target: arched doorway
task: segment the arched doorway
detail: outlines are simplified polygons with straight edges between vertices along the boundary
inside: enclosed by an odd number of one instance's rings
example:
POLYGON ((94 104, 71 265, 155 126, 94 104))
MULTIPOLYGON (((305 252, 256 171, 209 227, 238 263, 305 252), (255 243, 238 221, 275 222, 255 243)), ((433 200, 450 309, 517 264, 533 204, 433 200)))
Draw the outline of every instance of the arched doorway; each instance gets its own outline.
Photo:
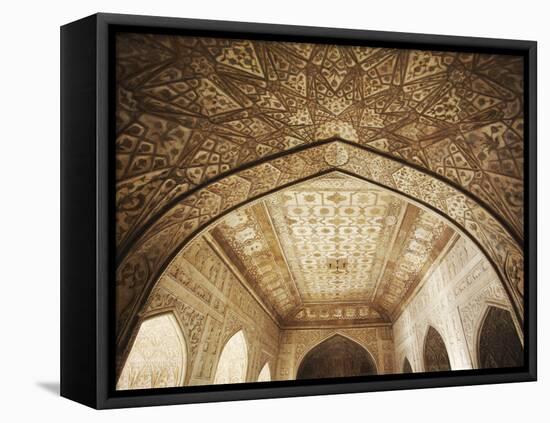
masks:
POLYGON ((445 371, 451 370, 450 362, 445 344, 440 334, 431 326, 428 330, 425 340, 424 347, 424 366, 426 372, 445 371))
POLYGON ((410 363, 408 359, 406 357, 404 360, 402 371, 404 373, 413 373, 413 371, 410 363))
POLYGON ((306 379, 359 376, 372 375, 377 373, 375 364, 369 353, 365 349, 355 342, 341 335, 336 335, 324 341, 309 351, 303 359, 298 370, 296 379, 306 379))
POLYGON ((248 360, 248 350, 245 339, 242 329, 229 339, 224 347, 220 356, 213 384, 242 383, 246 381, 246 375, 248 360))
POLYGON ((519 337, 514 325, 510 312, 501 308, 490 306, 487 311, 479 335, 478 350, 479 364, 480 368, 490 368, 519 367, 523 365, 523 348, 519 337))
POLYGON ((168 313, 151 317, 143 321, 138 331, 136 338, 117 384, 117 390, 153 388, 183 386, 186 372, 187 356, 185 340, 176 319, 173 314, 168 313))
POLYGON ((261 370, 258 377, 258 382, 267 382, 271 381, 271 374, 270 370, 269 365, 270 364, 266 363, 261 370))

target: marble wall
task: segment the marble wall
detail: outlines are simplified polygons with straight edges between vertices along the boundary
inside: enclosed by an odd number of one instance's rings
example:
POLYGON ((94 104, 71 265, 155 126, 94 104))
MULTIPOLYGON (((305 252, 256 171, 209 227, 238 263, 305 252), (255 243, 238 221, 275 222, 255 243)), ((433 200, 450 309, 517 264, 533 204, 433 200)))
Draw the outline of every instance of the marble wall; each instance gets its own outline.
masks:
MULTIPOLYGON (((509 299, 498 277, 486 259, 470 240, 460 236, 444 256, 439 264, 434 265, 426 277, 424 283, 392 325, 395 345, 396 368, 401 371, 406 358, 410 362, 413 372, 424 371, 423 351, 425 338, 430 326, 437 330, 445 343, 452 370, 470 369, 478 367, 478 333, 487 309, 490 305, 506 309, 514 315, 509 299)), ((522 333, 516 320, 517 332, 522 333)))

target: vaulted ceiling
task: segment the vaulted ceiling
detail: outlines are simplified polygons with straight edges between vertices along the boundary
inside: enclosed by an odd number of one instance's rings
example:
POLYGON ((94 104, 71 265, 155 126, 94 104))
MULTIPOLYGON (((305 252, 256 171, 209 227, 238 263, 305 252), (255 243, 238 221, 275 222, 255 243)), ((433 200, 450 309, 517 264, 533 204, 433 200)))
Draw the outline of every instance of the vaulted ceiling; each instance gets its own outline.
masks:
POLYGON ((386 321, 396 313, 456 232, 433 212, 424 210, 391 192, 364 181, 336 172, 287 188, 249 206, 231 213, 209 232, 212 237, 241 272, 252 288, 279 320, 286 325, 343 321, 386 321))
POLYGON ((117 240, 122 246, 173 199, 218 176, 244 165, 281 152, 334 137, 349 141, 423 168, 464 189, 500 216, 520 238, 523 228, 523 57, 335 45, 146 34, 118 34, 117 39, 117 240))
MULTIPOLYGON (((523 239, 523 57, 451 52, 153 34, 119 33, 116 38, 116 164, 117 322, 127 338, 130 321, 159 273, 183 242, 231 207, 325 170, 345 167, 350 174, 359 174, 430 204, 448 216, 484 248, 516 294, 518 305, 523 292, 521 243, 523 239), (345 145, 327 145, 334 140, 344 141, 345 145)), ((386 319, 396 313, 452 230, 421 209, 373 186, 348 181, 354 189, 337 187, 343 177, 334 176, 293 187, 240 211, 211 232, 220 242, 276 316, 286 322, 340 319, 386 319), (258 243, 245 248, 239 241, 253 234, 258 243), (326 303, 340 304, 327 310, 326 303), (361 297, 361 305, 349 302, 361 297), (334 279, 330 268, 339 270, 334 279), (262 256, 252 250, 261 247, 262 256)))

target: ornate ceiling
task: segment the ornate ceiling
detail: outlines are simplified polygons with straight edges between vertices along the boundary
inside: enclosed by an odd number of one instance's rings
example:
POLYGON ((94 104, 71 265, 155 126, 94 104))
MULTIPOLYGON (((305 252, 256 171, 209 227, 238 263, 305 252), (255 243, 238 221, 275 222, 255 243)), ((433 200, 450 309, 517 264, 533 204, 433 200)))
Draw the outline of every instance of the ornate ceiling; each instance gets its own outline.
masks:
POLYGON ((117 171, 118 241, 121 246, 130 244, 137 232, 171 201, 191 189, 235 168, 287 150, 333 137, 337 137, 383 153, 433 172, 471 193, 498 214, 519 237, 523 229, 523 61, 521 57, 328 45, 139 34, 118 34, 117 39, 117 171))
MULTIPOLYGON (((237 206, 323 172, 341 170, 412 197, 443 214, 470 236, 493 262, 521 310, 523 290, 523 58, 512 56, 226 39, 121 33, 116 38, 116 152, 117 328, 120 338, 128 340, 131 326, 152 285, 178 250, 202 229, 237 206)), ((410 278, 386 283, 389 274, 397 275, 407 253, 422 244, 407 238, 396 242, 390 250, 392 226, 384 219, 384 230, 364 244, 354 241, 365 251, 363 275, 341 279, 346 289, 361 293, 373 303, 365 310, 344 301, 346 308, 328 313, 323 307, 323 295, 332 295, 334 287, 321 292, 306 270, 322 263, 307 248, 298 251, 294 261, 284 256, 285 245, 297 244, 299 235, 292 231, 304 223, 298 215, 294 225, 280 219, 303 204, 266 201, 243 213, 260 228, 266 239, 278 240, 281 251, 270 249, 262 259, 246 260, 233 253, 252 276, 268 265, 281 281, 278 287, 264 291, 276 314, 289 318, 380 315, 394 312, 423 269, 422 260, 410 265, 410 278), (388 248, 387 264, 378 263, 378 248, 388 248), (367 249, 376 245, 375 257, 368 258, 367 249), (369 289, 357 282, 363 277, 369 289)), ((397 217, 414 228, 436 228, 425 212, 409 203, 397 217)), ((393 211, 393 203, 379 195, 371 220, 393 211)), ((343 262, 332 256, 331 267, 353 266, 357 261, 348 255, 343 262)), ((312 208, 308 213, 321 227, 328 216, 316 215, 312 208)), ((336 245, 328 233, 319 237, 328 249, 336 245)), ((257 280, 260 292, 272 282, 257 280)), ((334 233, 334 237, 353 239, 355 235, 334 233)), ((322 194, 317 201, 331 201, 322 194)))
POLYGON ((288 188, 271 195, 261 201, 231 213, 210 231, 212 237, 237 266, 259 296, 284 324, 372 321, 387 321, 416 286, 455 232, 434 213, 422 209, 387 190, 338 172, 334 172, 288 188))

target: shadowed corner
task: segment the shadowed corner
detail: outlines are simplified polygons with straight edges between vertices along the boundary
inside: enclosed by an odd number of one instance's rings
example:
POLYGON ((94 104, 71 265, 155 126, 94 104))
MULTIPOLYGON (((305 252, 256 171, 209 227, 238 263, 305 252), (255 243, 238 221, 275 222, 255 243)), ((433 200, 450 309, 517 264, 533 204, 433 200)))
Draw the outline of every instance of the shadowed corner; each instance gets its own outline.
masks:
POLYGON ((48 392, 57 396, 61 395, 60 394, 60 383, 57 381, 52 381, 48 382, 37 382, 36 385, 40 388, 48 392))

